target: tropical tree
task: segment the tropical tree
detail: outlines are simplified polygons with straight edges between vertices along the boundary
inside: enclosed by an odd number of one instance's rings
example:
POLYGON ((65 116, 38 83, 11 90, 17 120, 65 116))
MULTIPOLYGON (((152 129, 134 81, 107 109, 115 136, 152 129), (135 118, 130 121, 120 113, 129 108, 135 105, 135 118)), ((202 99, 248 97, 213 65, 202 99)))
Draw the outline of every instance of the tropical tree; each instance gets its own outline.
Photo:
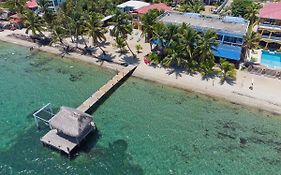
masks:
POLYGON ((221 59, 220 61, 221 77, 221 84, 222 84, 228 79, 235 80, 236 78, 236 70, 234 64, 233 64, 229 62, 224 59, 221 59))
POLYGON ((91 12, 87 14, 86 14, 85 18, 85 22, 84 26, 85 34, 92 38, 92 42, 93 46, 95 46, 99 47, 102 51, 104 55, 106 54, 104 50, 100 47, 99 43, 106 40, 105 33, 106 33, 106 29, 102 27, 102 21, 101 23, 102 15, 97 13, 91 12))
POLYGON ((63 26, 59 25, 54 25, 51 29, 51 42, 50 44, 54 43, 59 42, 63 45, 67 45, 63 42, 63 38, 65 38, 67 34, 67 31, 63 26))
POLYGON ((155 52, 153 52, 148 55, 148 59, 152 62, 157 64, 161 63, 162 60, 161 59, 155 52))
POLYGON ((120 53, 126 53, 127 50, 125 48, 126 44, 125 40, 121 37, 117 37, 115 38, 116 46, 120 49, 120 53))
POLYGON ((248 30, 244 38, 244 42, 242 48, 242 59, 245 60, 249 55, 250 51, 259 47, 260 38, 261 38, 260 34, 259 34, 255 32, 253 32, 253 26, 249 26, 248 30))
POLYGON ((233 2, 231 4, 231 11, 233 16, 240 16, 244 18, 248 11, 248 10, 254 2, 252 1, 254 0, 233 0, 233 2))
POLYGON ((127 46, 127 47, 134 57, 136 56, 129 46, 128 42, 127 41, 128 35, 132 33, 133 29, 132 24, 130 20, 129 15, 126 13, 120 12, 122 11, 117 11, 114 17, 113 18, 113 24, 114 26, 112 30, 111 31, 111 35, 115 37, 117 39, 119 37, 123 38, 124 39, 127 46))
POLYGON ((30 10, 26 10, 23 14, 22 16, 23 22, 26 28, 26 29, 25 33, 28 34, 30 30, 32 33, 32 35, 36 35, 39 34, 44 36, 45 35, 41 32, 44 30, 43 25, 44 27, 44 22, 42 18, 36 14, 34 13, 30 10))
POLYGON ((198 44, 196 49, 197 53, 197 57, 196 57, 198 64, 200 64, 201 71, 204 73, 210 72, 212 69, 214 65, 214 57, 213 50, 217 48, 216 47, 218 44, 217 39, 216 41, 217 36, 215 32, 211 30, 207 30, 207 31, 203 33, 200 35, 199 36, 198 44))
POLYGON ((142 30, 144 35, 145 33, 145 39, 147 43, 153 36, 154 30, 154 26, 157 22, 156 18, 160 15, 160 12, 157 10, 150 10, 149 12, 142 16, 144 17, 141 18, 142 24, 142 30))
POLYGON ((13 12, 16 12, 22 14, 24 12, 25 8, 25 6, 26 0, 7 0, 3 1, 1 4, 0 2, 0 7, 6 8, 13 12))
POLYGON ((151 60, 152 62, 159 63, 159 62, 165 66, 175 66, 185 68, 188 72, 192 72, 199 71, 205 74, 212 72, 212 69, 215 64, 214 59, 213 50, 216 49, 217 44, 216 37, 217 39, 216 33, 210 30, 200 33, 195 30, 188 25, 184 24, 180 25, 182 26, 169 25, 163 28, 161 23, 155 25, 155 29, 154 30, 157 35, 155 35, 160 42, 160 46, 158 46, 153 50, 158 57, 153 56, 151 60))
POLYGON ((252 25, 256 23, 259 18, 258 16, 260 8, 261 8, 261 5, 258 3, 254 3, 254 1, 246 11, 246 13, 244 17, 250 21, 250 25, 252 25))
MULTIPOLYGON (((83 22, 84 22, 82 18, 82 14, 77 10, 76 12, 76 10, 72 12, 70 17, 68 18, 70 23, 71 30, 74 35, 76 46, 77 48, 78 46, 79 40, 79 36, 81 36, 82 32, 83 28, 82 30, 83 22)), ((86 42, 84 42, 86 46, 87 46, 86 42)))
POLYGON ((204 11, 204 6, 201 1, 197 0, 190 0, 186 2, 181 4, 178 10, 182 12, 187 12, 200 13, 203 9, 204 11))
POLYGON ((44 20, 48 25, 49 26, 51 27, 53 20, 54 15, 52 11, 48 8, 49 6, 49 1, 47 0, 39 0, 38 3, 40 11, 41 13, 42 11, 43 16, 42 16, 44 20))
POLYGON ((135 46, 136 48, 137 53, 141 53, 142 49, 143 49, 141 45, 139 44, 138 44, 135 46))

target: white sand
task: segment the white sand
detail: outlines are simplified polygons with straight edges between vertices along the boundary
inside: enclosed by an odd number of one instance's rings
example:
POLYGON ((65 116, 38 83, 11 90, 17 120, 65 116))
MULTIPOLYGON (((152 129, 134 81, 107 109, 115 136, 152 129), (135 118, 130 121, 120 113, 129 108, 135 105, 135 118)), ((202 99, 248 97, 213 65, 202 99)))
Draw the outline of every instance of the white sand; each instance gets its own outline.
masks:
MULTIPOLYGON (((135 64, 140 64, 133 74, 133 76, 144 79, 149 80, 167 85, 192 91, 218 98, 224 99, 231 102, 239 104, 253 107, 275 113, 281 114, 281 82, 280 80, 254 75, 244 71, 237 71, 237 79, 234 85, 225 84, 221 85, 218 78, 206 80, 202 80, 200 75, 189 76, 184 73, 175 74, 177 73, 169 74, 170 70, 162 68, 149 66, 145 65, 142 58, 145 54, 149 53, 150 47, 142 38, 140 42, 143 48, 143 53, 138 54, 138 59, 132 58, 130 53, 123 55, 116 52, 118 49, 112 46, 113 38, 107 35, 108 42, 111 43, 103 49, 112 57, 112 61, 117 63, 124 62, 135 64), (253 91, 248 88, 251 84, 253 78, 254 82, 253 91)), ((73 53, 72 53, 66 57, 77 59, 116 70, 120 70, 122 66, 112 63, 98 61, 98 59, 73 53)), ((13 33, 24 33, 24 30, 18 30, 13 32, 11 31, 0 32, 0 40, 17 44, 29 47, 37 47, 36 44, 25 41, 7 37, 8 34, 13 33)), ((140 34, 136 35, 136 30, 131 38, 129 37, 128 41, 131 48, 135 51, 135 46, 140 34)), ((40 50, 57 54, 61 53, 56 47, 44 46, 39 48, 40 50)), ((102 51, 98 50, 94 55, 101 55, 102 51)))

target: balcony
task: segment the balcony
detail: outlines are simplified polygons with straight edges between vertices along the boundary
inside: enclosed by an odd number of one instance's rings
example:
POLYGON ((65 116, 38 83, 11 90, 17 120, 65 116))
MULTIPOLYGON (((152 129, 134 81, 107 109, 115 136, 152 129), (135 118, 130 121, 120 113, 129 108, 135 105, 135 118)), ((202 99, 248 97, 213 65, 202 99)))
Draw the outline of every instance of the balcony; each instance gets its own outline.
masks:
POLYGON ((260 23, 259 28, 265 29, 278 31, 279 29, 281 32, 281 26, 269 24, 261 24, 260 23))
POLYGON ((272 36, 266 35, 262 35, 261 38, 263 41, 270 42, 276 42, 281 43, 281 36, 276 36, 270 35, 272 36))

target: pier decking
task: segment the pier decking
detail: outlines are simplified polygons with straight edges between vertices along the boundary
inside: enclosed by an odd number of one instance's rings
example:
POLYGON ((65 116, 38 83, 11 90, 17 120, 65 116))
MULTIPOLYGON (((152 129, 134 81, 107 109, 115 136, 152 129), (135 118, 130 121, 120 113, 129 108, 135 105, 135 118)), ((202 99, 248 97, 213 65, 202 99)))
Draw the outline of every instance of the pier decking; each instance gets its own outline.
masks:
POLYGON ((114 87, 128 75, 134 70, 135 70, 136 66, 129 66, 126 68, 124 68, 116 75, 103 86, 97 91, 93 94, 78 107, 77 110, 84 112, 86 112, 104 96, 114 87))
POLYGON ((37 127, 39 127, 38 120, 41 120, 51 128, 49 132, 40 139, 43 145, 47 145, 52 147, 69 155, 73 152, 73 151, 89 133, 96 129, 93 121, 92 123, 92 116, 86 113, 89 109, 110 92, 110 90, 114 87, 131 73, 135 70, 136 66, 129 66, 124 68, 116 75, 97 91, 93 94, 86 100, 76 109, 65 107, 61 107, 60 111, 56 114, 53 114, 50 104, 45 105, 45 106, 33 114, 37 127), (47 121, 38 115, 43 112, 50 114, 53 117, 47 121))

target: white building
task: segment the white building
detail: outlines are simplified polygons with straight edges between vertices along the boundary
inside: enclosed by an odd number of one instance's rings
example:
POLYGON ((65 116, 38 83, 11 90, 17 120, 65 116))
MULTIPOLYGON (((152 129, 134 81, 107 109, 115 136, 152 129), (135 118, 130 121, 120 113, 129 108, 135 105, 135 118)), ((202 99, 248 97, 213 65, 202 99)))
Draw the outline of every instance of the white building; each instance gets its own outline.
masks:
POLYGON ((136 10, 142 7, 150 5, 150 3, 148 3, 141 1, 131 0, 129 1, 128 1, 117 6, 121 11, 126 12, 136 10))

